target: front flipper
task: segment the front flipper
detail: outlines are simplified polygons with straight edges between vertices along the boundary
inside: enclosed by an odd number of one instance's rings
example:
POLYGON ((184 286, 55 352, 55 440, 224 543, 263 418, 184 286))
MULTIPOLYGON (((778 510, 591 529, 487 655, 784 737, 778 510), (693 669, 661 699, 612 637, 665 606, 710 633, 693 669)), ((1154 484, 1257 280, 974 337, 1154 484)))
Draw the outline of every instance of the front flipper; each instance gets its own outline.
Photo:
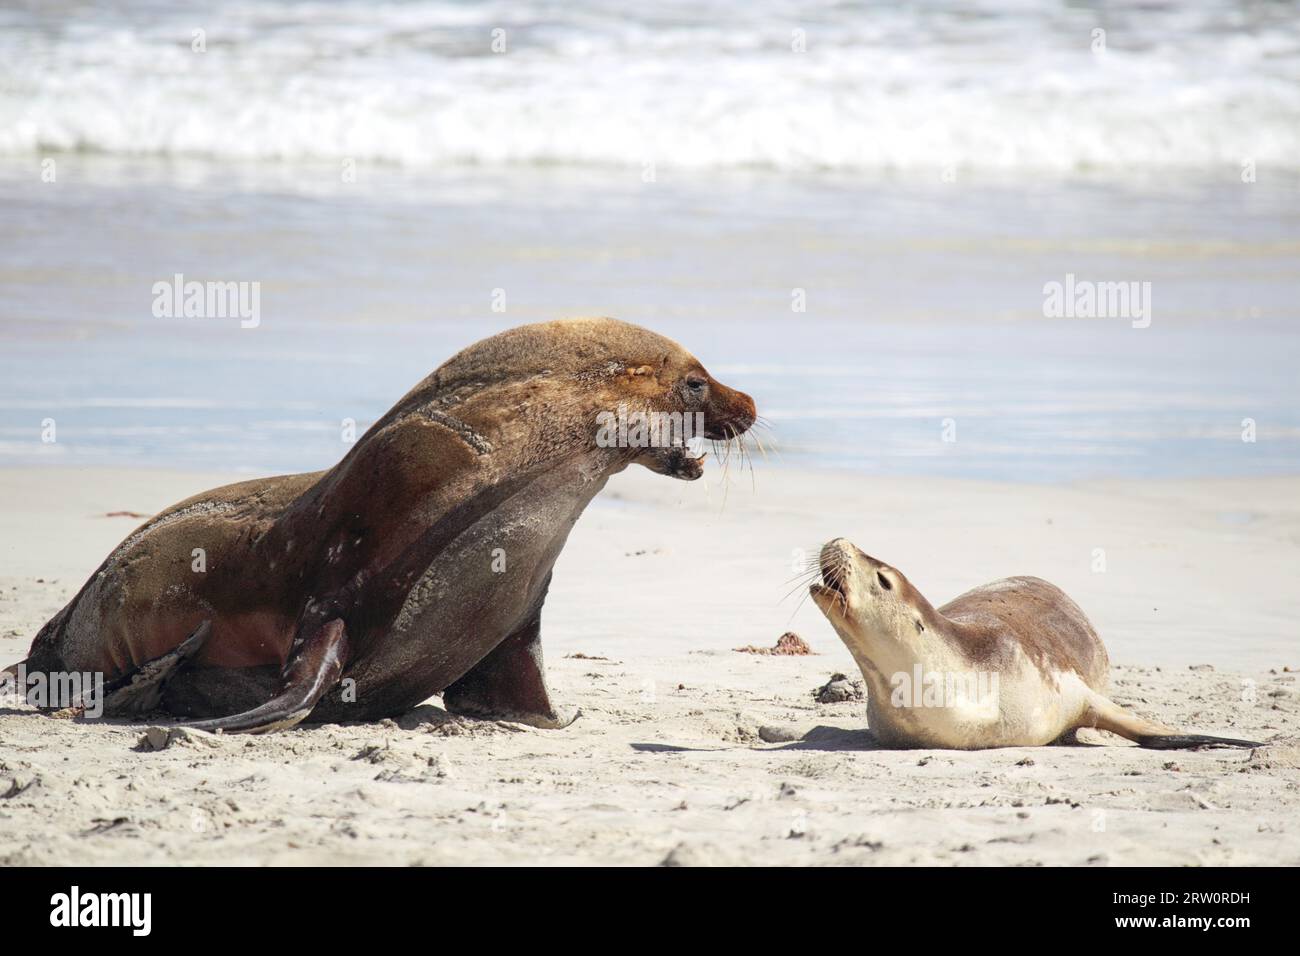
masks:
POLYGON ((513 721, 544 729, 560 729, 572 723, 581 713, 576 707, 558 711, 551 701, 545 679, 540 639, 540 608, 527 624, 506 638, 486 657, 467 673, 443 692, 443 702, 448 712, 478 718, 513 721))
POLYGON ((320 698, 337 684, 347 663, 348 641, 343 621, 337 618, 328 621, 307 635, 292 652, 283 675, 281 692, 269 701, 253 709, 226 717, 183 724, 194 729, 232 733, 263 733, 292 728, 308 716, 320 698))

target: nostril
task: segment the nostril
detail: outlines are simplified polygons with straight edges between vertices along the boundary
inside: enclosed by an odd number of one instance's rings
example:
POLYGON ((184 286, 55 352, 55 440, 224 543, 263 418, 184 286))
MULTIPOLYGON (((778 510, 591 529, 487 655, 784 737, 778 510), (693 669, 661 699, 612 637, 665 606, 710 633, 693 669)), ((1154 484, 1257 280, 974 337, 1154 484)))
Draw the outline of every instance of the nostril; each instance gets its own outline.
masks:
POLYGON ((876 576, 881 587, 885 590, 892 590, 893 586, 889 579, 881 572, 878 571, 876 576))

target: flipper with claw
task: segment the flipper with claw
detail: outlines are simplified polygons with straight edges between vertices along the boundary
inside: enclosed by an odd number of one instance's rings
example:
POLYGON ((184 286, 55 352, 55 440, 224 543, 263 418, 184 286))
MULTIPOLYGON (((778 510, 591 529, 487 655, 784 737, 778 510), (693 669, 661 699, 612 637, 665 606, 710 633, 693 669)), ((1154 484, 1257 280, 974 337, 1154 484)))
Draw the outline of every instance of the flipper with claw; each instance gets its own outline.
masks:
POLYGON ((349 645, 343 620, 336 618, 326 622, 307 634, 295 648, 284 670, 281 693, 265 703, 245 712, 221 718, 188 723, 183 726, 203 730, 230 733, 263 733, 292 728, 308 716, 321 697, 337 684, 347 663, 349 645))

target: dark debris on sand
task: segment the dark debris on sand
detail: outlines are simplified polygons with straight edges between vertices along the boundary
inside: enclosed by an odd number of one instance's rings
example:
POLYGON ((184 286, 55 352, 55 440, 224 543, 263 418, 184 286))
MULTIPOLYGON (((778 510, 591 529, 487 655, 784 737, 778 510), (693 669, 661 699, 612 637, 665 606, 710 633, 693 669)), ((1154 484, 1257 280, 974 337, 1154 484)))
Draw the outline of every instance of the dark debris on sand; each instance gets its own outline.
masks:
POLYGON ((781 656, 803 656, 812 655, 813 651, 805 641, 793 632, 786 632, 778 640, 775 646, 771 648, 761 648, 752 645, 734 649, 738 652, 758 655, 781 656))

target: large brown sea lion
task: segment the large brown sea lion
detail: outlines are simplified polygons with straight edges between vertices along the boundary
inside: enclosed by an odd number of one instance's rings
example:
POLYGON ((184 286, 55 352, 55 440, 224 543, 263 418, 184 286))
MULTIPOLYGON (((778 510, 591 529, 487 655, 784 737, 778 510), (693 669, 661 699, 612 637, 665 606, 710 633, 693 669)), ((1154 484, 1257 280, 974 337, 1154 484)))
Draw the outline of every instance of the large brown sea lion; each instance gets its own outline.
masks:
POLYGON ((247 481, 196 495, 153 517, 113 551, 75 597, 39 631, 22 666, 27 675, 73 672, 105 675, 104 713, 121 716, 159 709, 210 730, 259 732, 290 727, 302 721, 370 720, 398 714, 440 692, 449 711, 560 727, 573 719, 555 708, 546 689, 539 638, 540 614, 555 562, 575 521, 611 475, 635 462, 667 476, 693 481, 703 467, 674 428, 647 445, 645 429, 602 434, 597 420, 649 411, 703 424, 703 438, 724 441, 745 432, 756 420, 753 400, 715 381, 695 358, 670 339, 614 319, 581 319, 518 327, 468 347, 429 375, 374 424, 338 464, 328 471, 247 481))
POLYGON ((811 595, 858 663, 868 687, 868 725, 879 742, 890 747, 964 749, 1046 745, 1084 726, 1111 731, 1152 749, 1173 749, 1207 745, 1262 746, 1252 741, 1184 733, 1129 713, 1104 695, 1110 665, 1104 646, 1081 609, 1057 587, 1037 577, 1012 577, 974 588, 936 610, 897 569, 872 558, 841 537, 823 546, 819 561, 822 583, 811 585, 811 595))

